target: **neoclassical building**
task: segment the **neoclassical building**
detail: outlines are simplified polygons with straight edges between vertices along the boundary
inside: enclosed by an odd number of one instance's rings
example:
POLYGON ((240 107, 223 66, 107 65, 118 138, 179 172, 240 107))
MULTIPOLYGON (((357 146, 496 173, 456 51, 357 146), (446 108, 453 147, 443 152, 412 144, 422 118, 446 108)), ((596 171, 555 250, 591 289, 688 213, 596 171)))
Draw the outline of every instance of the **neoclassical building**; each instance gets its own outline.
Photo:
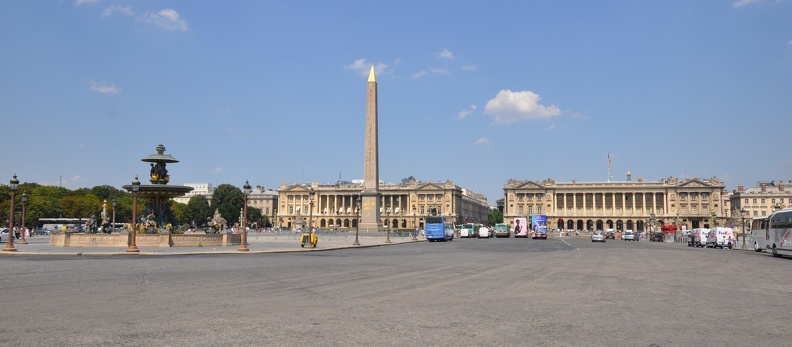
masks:
POLYGON ((774 211, 792 206, 792 180, 786 182, 782 181, 760 181, 753 187, 746 189, 740 184, 737 189, 728 194, 728 202, 730 206, 731 213, 738 217, 745 211, 743 216, 747 219, 759 217, 765 217, 769 215, 774 211))
POLYGON ((708 179, 695 178, 682 180, 672 177, 655 181, 640 179, 633 181, 628 171, 627 181, 591 182, 557 182, 551 179, 540 181, 514 180, 510 179, 504 186, 504 221, 512 226, 515 217, 525 217, 534 214, 546 214, 548 229, 599 230, 610 229, 619 230, 648 231, 654 222, 655 230, 659 230, 659 225, 672 224, 683 226, 688 229, 700 227, 723 226, 726 222, 728 207, 725 207, 724 192, 725 185, 715 177, 708 179))
MULTIPOLYGON (((382 224, 389 230, 423 228, 425 215, 444 215, 448 225, 470 222, 484 223, 487 219, 490 207, 485 196, 460 187, 449 180, 445 182, 421 182, 411 178, 398 183, 380 183, 379 188, 381 194, 380 207, 382 224)), ((309 218, 314 228, 327 229, 350 230, 358 227, 359 215, 359 207, 357 201, 363 189, 362 182, 339 181, 333 184, 282 184, 278 190, 278 206, 277 215, 273 222, 275 226, 293 229, 302 226, 308 227, 309 218)))

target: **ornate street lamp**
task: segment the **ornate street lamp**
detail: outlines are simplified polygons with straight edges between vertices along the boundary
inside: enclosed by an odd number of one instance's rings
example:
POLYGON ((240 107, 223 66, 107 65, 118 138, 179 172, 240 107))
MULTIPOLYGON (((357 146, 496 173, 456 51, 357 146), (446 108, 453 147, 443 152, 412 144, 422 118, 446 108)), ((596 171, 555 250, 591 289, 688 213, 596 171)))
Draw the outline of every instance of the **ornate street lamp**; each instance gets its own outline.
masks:
POLYGON ((745 239, 746 239, 745 216, 747 211, 743 208, 739 209, 740 215, 742 228, 742 236, 743 240, 742 244, 741 249, 745 249, 746 248, 745 239))
POLYGON ((137 222, 137 200, 140 187, 140 182, 136 176, 132 183, 133 204, 132 213, 132 228, 130 231, 130 243, 128 247, 127 252, 140 252, 136 246, 137 222))
POLYGON ((353 245, 359 246, 360 245, 358 235, 359 237, 359 231, 360 215, 360 211, 361 199, 359 195, 356 200, 356 206, 355 210, 356 214, 356 230, 355 239, 353 245))
POLYGON ((116 198, 114 197, 112 201, 113 212, 112 219, 111 233, 113 233, 115 232, 114 228, 116 223, 115 218, 116 214, 117 202, 116 198))
POLYGON ((22 244, 28 244, 25 238, 25 226, 26 204, 28 199, 27 195, 24 191, 21 196, 22 209, 21 220, 21 226, 20 230, 21 238, 19 243, 22 244))
MULTIPOLYGON (((389 235, 390 235, 390 221, 388 220, 388 222, 385 227, 386 227, 386 239, 385 243, 388 244, 390 244, 391 243, 389 235)), ((390 207, 389 203, 386 203, 386 219, 390 218, 389 217, 390 213, 390 207)))
POLYGON ((416 212, 417 210, 415 206, 413 205, 412 209, 414 220, 413 222, 414 230, 412 234, 412 239, 413 241, 417 241, 417 235, 418 231, 417 222, 417 218, 416 212))
POLYGON ((245 185, 244 183, 243 188, 244 196, 243 213, 242 226, 241 224, 242 230, 240 246, 238 251, 243 252, 249 252, 247 241, 247 213, 248 197, 251 192, 251 187, 246 179, 245 185))
POLYGON ((13 178, 10 181, 10 193, 11 199, 10 206, 9 229, 9 234, 7 242, 5 248, 2 250, 4 251, 14 252, 18 250, 13 245, 14 234, 13 227, 14 223, 13 219, 14 215, 15 195, 16 189, 17 191, 19 181, 17 180, 17 176, 14 174, 13 178))
POLYGON ((680 225, 679 227, 680 221, 679 214, 678 211, 674 220, 675 232, 675 239, 679 239, 679 231, 680 225))
POLYGON ((313 236, 312 233, 312 215, 314 203, 315 196, 316 192, 311 187, 309 194, 309 228, 308 243, 313 246, 315 247, 315 246, 312 241, 313 236))

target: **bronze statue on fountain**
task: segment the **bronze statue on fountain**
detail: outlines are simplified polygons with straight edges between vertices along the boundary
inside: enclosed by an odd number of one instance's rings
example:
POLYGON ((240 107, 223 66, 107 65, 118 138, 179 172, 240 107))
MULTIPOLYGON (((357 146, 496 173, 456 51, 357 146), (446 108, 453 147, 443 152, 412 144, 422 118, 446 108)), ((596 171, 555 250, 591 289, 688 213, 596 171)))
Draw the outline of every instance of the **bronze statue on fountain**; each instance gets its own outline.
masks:
MULTIPOLYGON (((138 233, 142 233, 163 234, 169 233, 173 225, 179 225, 171 209, 172 198, 182 196, 188 192, 192 191, 193 187, 168 185, 170 178, 166 165, 169 163, 176 163, 180 162, 169 154, 164 154, 166 148, 161 144, 155 148, 157 153, 146 156, 141 161, 150 163, 150 184, 140 185, 139 192, 139 197, 146 201, 143 214, 146 218, 136 222, 142 223, 142 228, 138 229, 138 233), (171 228, 167 227, 171 224, 171 228)), ((131 191, 132 185, 125 185, 124 188, 131 191)))

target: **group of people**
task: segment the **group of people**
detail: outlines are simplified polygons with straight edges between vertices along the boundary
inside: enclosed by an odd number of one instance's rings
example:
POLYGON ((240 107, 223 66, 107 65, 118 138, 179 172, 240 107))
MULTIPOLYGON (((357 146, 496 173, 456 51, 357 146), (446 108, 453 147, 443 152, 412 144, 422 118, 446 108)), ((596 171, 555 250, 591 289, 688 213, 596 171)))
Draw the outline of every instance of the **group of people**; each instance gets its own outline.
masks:
POLYGON ((13 229, 12 231, 15 239, 19 239, 21 236, 21 232, 24 232, 25 237, 27 238, 31 236, 30 230, 26 227, 24 229, 20 227, 13 227, 13 229))

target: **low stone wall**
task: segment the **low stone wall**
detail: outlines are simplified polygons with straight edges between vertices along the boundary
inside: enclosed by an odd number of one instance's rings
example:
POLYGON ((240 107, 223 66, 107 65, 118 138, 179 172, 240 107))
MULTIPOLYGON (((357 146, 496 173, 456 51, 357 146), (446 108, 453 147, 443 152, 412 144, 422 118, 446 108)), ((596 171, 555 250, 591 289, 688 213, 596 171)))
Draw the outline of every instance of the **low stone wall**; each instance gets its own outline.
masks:
MULTIPOLYGON (((135 242, 137 247, 193 247, 226 246, 239 245, 241 242, 241 234, 221 233, 219 234, 137 234, 135 242)), ((50 246, 57 247, 113 247, 124 248, 128 247, 130 240, 130 234, 125 233, 113 234, 101 234, 69 233, 61 232, 52 234, 50 240, 50 246)))
POLYGON ((50 240, 50 246, 63 247, 127 247, 129 240, 129 234, 96 234, 76 233, 63 232, 59 233, 52 233, 50 240))

